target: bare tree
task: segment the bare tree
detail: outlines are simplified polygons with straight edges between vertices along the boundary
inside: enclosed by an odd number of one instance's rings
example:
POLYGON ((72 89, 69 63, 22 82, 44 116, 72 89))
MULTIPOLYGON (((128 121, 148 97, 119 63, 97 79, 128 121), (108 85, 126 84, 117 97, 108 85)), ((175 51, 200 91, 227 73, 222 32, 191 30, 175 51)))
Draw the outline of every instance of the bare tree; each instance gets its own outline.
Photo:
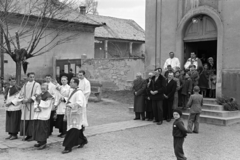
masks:
POLYGON ((68 29, 74 29, 76 23, 71 23, 78 18, 79 14, 73 14, 73 11, 67 6, 71 5, 69 0, 59 2, 58 0, 0 0, 0 18, 1 42, 0 46, 2 52, 8 54, 13 60, 16 64, 16 75, 17 83, 19 84, 21 77, 21 67, 23 67, 25 73, 28 65, 27 59, 38 56, 48 52, 55 47, 61 44, 66 43, 74 39, 79 35, 74 32, 74 34, 65 34, 68 29), (68 20, 71 15, 71 22, 68 20), (46 43, 46 39, 48 39, 46 43))
POLYGON ((98 1, 94 0, 84 0, 84 2, 81 2, 82 7, 83 6, 86 6, 86 14, 91 14, 98 15, 97 6, 98 8, 98 1))

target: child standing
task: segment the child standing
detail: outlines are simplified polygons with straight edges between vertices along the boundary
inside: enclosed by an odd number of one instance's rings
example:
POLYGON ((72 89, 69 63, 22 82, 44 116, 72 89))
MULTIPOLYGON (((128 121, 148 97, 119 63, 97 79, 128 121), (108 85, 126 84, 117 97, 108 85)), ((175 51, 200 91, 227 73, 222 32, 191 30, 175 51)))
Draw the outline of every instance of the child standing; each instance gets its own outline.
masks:
POLYGON ((190 113, 188 121, 188 131, 191 132, 192 132, 192 129, 194 123, 194 128, 193 133, 198 133, 199 131, 199 125, 201 109, 203 105, 203 95, 199 94, 200 88, 197 86, 195 86, 194 89, 194 94, 190 96, 190 98, 187 104, 188 107, 190 107, 190 113))
POLYGON ((173 132, 172 132, 174 139, 174 149, 175 155, 177 158, 177 160, 185 160, 187 159, 184 155, 183 147, 184 139, 187 135, 187 132, 189 132, 185 129, 183 121, 181 118, 182 114, 181 110, 175 109, 173 112, 173 116, 175 120, 173 124, 173 132))
POLYGON ((182 81, 181 89, 182 105, 183 110, 185 110, 187 107, 187 103, 189 96, 190 94, 191 96, 192 88, 192 81, 188 73, 186 73, 185 72, 184 77, 182 81))
POLYGON ((198 71, 197 70, 195 65, 190 65, 190 68, 189 75, 191 78, 192 79, 192 83, 193 87, 198 85, 199 75, 198 71))

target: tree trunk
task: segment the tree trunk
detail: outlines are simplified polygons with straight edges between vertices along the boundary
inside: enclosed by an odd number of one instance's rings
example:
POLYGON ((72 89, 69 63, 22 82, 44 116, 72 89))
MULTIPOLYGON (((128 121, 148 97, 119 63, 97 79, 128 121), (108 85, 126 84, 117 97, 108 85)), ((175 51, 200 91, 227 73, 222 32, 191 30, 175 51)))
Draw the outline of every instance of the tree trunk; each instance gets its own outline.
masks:
POLYGON ((21 62, 16 62, 16 82, 19 86, 20 85, 21 77, 21 62))

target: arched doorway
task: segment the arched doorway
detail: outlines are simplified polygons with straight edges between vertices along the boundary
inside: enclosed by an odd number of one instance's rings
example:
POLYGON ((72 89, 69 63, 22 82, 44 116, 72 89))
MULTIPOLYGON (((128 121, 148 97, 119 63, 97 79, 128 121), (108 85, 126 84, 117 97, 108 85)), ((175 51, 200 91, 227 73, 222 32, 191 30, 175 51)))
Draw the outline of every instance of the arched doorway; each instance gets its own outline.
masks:
POLYGON ((215 60, 217 60, 217 30, 216 25, 212 18, 206 15, 199 15, 197 16, 192 18, 192 21, 190 21, 186 28, 183 39, 184 43, 184 55, 183 53, 184 59, 184 63, 190 56, 190 52, 195 52, 197 56, 197 57, 202 58, 203 56, 202 62, 203 64, 207 62, 207 58, 211 57, 215 60))
MULTIPOLYGON (((218 12, 214 9, 208 6, 202 6, 188 12, 182 19, 179 24, 177 29, 176 42, 176 55, 180 57, 181 64, 185 64, 185 56, 188 56, 187 53, 185 55, 184 52, 190 52, 185 50, 186 46, 187 45, 189 49, 191 45, 192 45, 194 49, 194 44, 187 44, 188 43, 194 43, 194 41, 200 43, 202 42, 213 41, 212 43, 215 43, 216 47, 216 53, 217 73, 216 95, 221 97, 222 93, 222 64, 223 30, 223 24, 218 12), (193 18, 197 18, 199 20, 198 21, 197 25, 190 24, 193 22, 193 18), (206 24, 208 25, 206 29, 206 24), (199 28, 197 27, 202 27, 203 28, 199 28)), ((203 51, 198 51, 201 52, 205 52, 203 51)), ((210 51, 208 52, 212 52, 214 51, 210 51)))

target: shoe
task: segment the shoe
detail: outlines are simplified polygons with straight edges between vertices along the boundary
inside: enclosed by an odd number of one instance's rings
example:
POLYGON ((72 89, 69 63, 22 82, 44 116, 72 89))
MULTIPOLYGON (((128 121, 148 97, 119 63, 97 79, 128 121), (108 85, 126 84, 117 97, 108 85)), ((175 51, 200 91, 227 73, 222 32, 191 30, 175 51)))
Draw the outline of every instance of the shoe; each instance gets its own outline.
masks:
POLYGON ((63 149, 62 154, 66 154, 71 152, 73 150, 69 149, 71 150, 64 150, 63 149))
POLYGON ((37 148, 41 146, 39 143, 37 144, 35 144, 34 147, 38 147, 37 148))
POLYGON ((152 119, 148 119, 147 121, 154 121, 152 119))
POLYGON ((140 118, 135 118, 132 120, 140 120, 140 118))
POLYGON ((57 137, 61 137, 63 134, 62 133, 57 136, 57 137))
POLYGON ((162 123, 162 121, 158 122, 157 121, 157 125, 161 125, 162 123))
POLYGON ((170 119, 165 120, 168 122, 169 122, 172 120, 170 119))
POLYGON ((19 138, 17 136, 13 136, 8 140, 14 140, 19 138))
POLYGON ((46 148, 46 144, 44 144, 40 146, 39 145, 38 150, 42 150, 46 148))
POLYGON ((33 141, 33 138, 32 137, 28 139, 25 141, 29 142, 33 141))
POLYGON ((65 138, 66 136, 66 134, 64 134, 59 138, 65 138))
POLYGON ((152 122, 156 123, 159 122, 155 120, 152 122))
POLYGON ((9 137, 5 138, 7 140, 11 138, 12 136, 11 134, 9 137))
POLYGON ((188 130, 187 132, 188 134, 192 134, 193 132, 188 130))
POLYGON ((145 121, 145 118, 142 118, 142 121, 145 121))
POLYGON ((198 132, 194 131, 192 133, 198 134, 198 132))

